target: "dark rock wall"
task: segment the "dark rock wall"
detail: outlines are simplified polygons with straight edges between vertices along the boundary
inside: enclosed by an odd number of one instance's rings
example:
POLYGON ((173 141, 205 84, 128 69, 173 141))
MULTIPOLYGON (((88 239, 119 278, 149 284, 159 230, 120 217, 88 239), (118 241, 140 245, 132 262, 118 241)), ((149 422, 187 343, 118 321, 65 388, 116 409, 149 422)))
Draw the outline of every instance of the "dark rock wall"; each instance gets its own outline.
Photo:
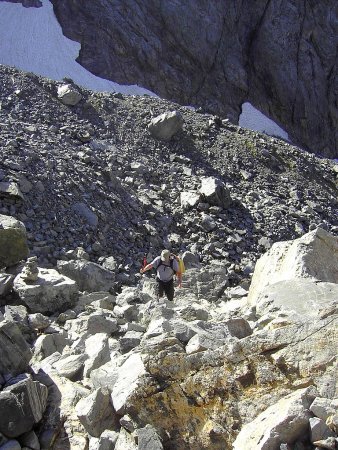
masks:
POLYGON ((237 122, 242 102, 247 100, 284 127, 289 133, 294 141, 313 152, 333 157, 337 155, 337 27, 338 6, 336 0, 315 1, 283 0, 210 2, 206 0, 163 1, 159 0, 98 0, 87 2, 80 0, 52 0, 55 12, 67 36, 80 42, 82 46, 78 61, 85 67, 97 75, 123 83, 137 83, 166 98, 185 104, 199 105, 209 111, 227 116, 237 122))
MULTIPOLYGON (((253 1, 235 0, 212 2, 204 0, 116 0, 51 0, 56 15, 66 36, 81 43, 81 49, 78 62, 96 75, 125 84, 138 84, 151 90, 163 97, 182 104, 200 106, 207 111, 220 114, 237 123, 243 101, 248 101, 287 130, 293 142, 314 153, 329 157, 338 157, 337 62, 338 28, 338 3, 334 0, 263 0, 253 1)), ((39 6, 40 0, 22 0, 23 6, 39 6)))

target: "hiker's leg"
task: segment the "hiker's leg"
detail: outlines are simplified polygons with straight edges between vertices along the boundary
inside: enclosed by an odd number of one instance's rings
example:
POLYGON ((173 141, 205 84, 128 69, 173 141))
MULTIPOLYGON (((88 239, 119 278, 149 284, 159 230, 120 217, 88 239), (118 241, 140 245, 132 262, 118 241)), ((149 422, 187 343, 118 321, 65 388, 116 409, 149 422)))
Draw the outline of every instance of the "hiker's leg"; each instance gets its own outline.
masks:
POLYGON ((165 292, 167 297, 169 301, 173 301, 174 297, 174 282, 172 279, 170 282, 166 283, 165 288, 165 292))
POLYGON ((157 280, 158 284, 157 289, 157 296, 159 300, 163 295, 164 293, 164 284, 161 280, 157 280))

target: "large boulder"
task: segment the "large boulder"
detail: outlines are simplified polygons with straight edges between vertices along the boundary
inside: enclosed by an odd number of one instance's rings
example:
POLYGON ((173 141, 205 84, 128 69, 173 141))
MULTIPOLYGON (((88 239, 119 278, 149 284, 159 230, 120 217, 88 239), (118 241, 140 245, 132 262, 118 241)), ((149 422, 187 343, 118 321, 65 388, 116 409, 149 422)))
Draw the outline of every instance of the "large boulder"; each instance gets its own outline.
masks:
POLYGON ((84 260, 72 260, 70 261, 58 261, 57 266, 59 272, 76 281, 80 291, 94 292, 103 291, 109 291, 115 283, 115 274, 95 263, 84 260))
POLYGON ((262 292, 266 286, 286 280, 303 279, 311 280, 315 282, 322 281, 332 283, 338 283, 338 238, 329 233, 321 228, 317 228, 298 239, 290 241, 275 243, 268 252, 263 255, 257 262, 251 284, 248 297, 249 302, 254 303, 262 292))
POLYGON ((201 196, 205 201, 211 205, 227 208, 230 206, 231 202, 230 192, 222 181, 216 178, 212 177, 207 177, 202 180, 200 191, 201 196))
POLYGON ((146 371, 140 355, 136 353, 128 357, 128 358, 122 365, 118 370, 118 375, 117 380, 113 388, 111 396, 113 405, 115 410, 118 414, 124 414, 125 410, 126 410, 129 397, 133 394, 140 384, 141 383, 141 379, 146 373, 146 371))
POLYGON ((48 390, 46 386, 29 378, 28 378, 3 390, 0 394, 0 432, 10 438, 16 437, 26 432, 31 430, 34 425, 38 423, 41 419, 47 404, 48 390))
POLYGON ((168 141, 178 132, 182 129, 183 123, 183 118, 181 114, 175 110, 171 112, 167 112, 160 115, 151 120, 148 126, 148 129, 153 136, 159 139, 163 140, 168 141))
POLYGON ((7 267, 16 264, 27 257, 29 253, 27 242, 26 229, 23 223, 10 216, 0 215, 0 267, 7 267))
POLYGON ((74 106, 79 103, 82 98, 82 96, 78 91, 78 90, 71 85, 70 84, 66 84, 59 87, 58 88, 58 92, 57 90, 58 97, 63 104, 71 106, 74 106))
POLYGON ((22 302, 27 306, 31 313, 42 313, 51 314, 57 312, 64 311, 73 305, 78 297, 78 290, 76 282, 65 276, 53 269, 49 269, 39 268, 39 272, 37 280, 35 282, 27 283, 25 282, 21 273, 17 275, 14 281, 14 289, 18 294, 22 302))
POLYGON ((286 396, 260 414, 256 419, 242 428, 233 445, 234 450, 254 449, 257 450, 275 450, 279 449, 282 443, 291 444, 306 433, 309 427, 309 419, 311 415, 309 408, 314 397, 308 389, 302 389, 286 396))
POLYGON ((17 375, 27 370, 29 362, 31 358, 31 352, 18 326, 12 321, 4 320, 0 322, 0 373, 5 374, 17 375))

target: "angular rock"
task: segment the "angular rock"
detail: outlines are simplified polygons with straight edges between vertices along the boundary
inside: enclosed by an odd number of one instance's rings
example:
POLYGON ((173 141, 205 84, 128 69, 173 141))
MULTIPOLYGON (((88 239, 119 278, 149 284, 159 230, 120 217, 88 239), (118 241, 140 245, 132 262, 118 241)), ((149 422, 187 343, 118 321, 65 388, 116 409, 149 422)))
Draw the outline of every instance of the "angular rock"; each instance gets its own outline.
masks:
POLYGON ((260 414, 255 420, 248 424, 244 425, 233 444, 234 450, 241 450, 251 448, 266 450, 271 449, 278 449, 282 443, 292 443, 303 436, 308 430, 308 421, 311 416, 308 410, 313 398, 311 392, 307 389, 301 389, 286 396, 260 414))
POLYGON ((18 326, 13 322, 4 320, 0 322, 0 351, 1 355, 0 360, 0 373, 16 375, 26 371, 31 357, 31 352, 18 326))
POLYGON ((83 354, 78 355, 72 355, 61 357, 57 362, 52 365, 57 371, 60 376, 65 377, 71 380, 75 379, 81 372, 84 366, 87 356, 83 354))
POLYGON ((203 179, 202 180, 200 191, 201 196, 205 199, 205 201, 211 205, 219 206, 223 208, 228 208, 230 205, 232 200, 231 199, 230 193, 222 181, 216 178, 212 177, 208 177, 203 179))
POLYGON ((116 442, 114 450, 138 450, 138 447, 132 435, 129 433, 123 428, 121 428, 118 438, 116 442))
POLYGON ((84 260, 73 260, 69 261, 57 261, 57 267, 60 273, 76 281, 80 291, 94 292, 103 291, 108 291, 113 287, 115 280, 115 274, 95 263, 84 260))
POLYGON ((197 205, 200 200, 200 196, 197 192, 191 191, 190 192, 184 191, 186 192, 181 192, 180 197, 180 202, 181 206, 184 210, 187 209, 193 208, 197 205))
MULTIPOLYGON (((320 418, 324 421, 326 421, 330 415, 334 415, 338 408, 338 399, 334 400, 327 398, 320 397, 316 397, 310 407, 310 409, 316 417, 320 418)), ((334 341, 333 344, 335 344, 334 341)))
POLYGON ((26 432, 31 430, 33 426, 40 421, 46 407, 47 401, 48 391, 46 386, 29 378, 5 389, 0 394, 0 432, 10 438, 17 437, 26 432))
POLYGON ((84 377, 89 377, 92 370, 96 369, 108 362, 110 359, 110 351, 108 342, 108 338, 107 334, 103 333, 99 333, 89 337, 85 342, 85 351, 88 358, 85 363, 84 368, 84 377))
POLYGON ((336 269, 338 265, 338 238, 329 233, 321 228, 317 228, 298 239, 290 241, 275 243, 270 250, 259 259, 256 265, 249 292, 248 301, 254 303, 260 294, 266 286, 282 281, 298 279, 303 279, 333 283, 338 283, 338 273, 336 269))
POLYGON ((6 296, 12 289, 13 288, 14 276, 6 273, 0 273, 0 297, 2 296, 6 296))
POLYGON ((311 438, 310 438, 312 443, 316 441, 328 439, 326 438, 330 437, 334 437, 334 434, 326 424, 323 420, 316 417, 309 419, 310 429, 310 434, 311 438))
POLYGON ((17 440, 12 439, 8 441, 7 442, 0 446, 0 450, 21 450, 22 448, 20 444, 17 440))
POLYGON ((110 402, 110 396, 108 390, 100 388, 78 402, 76 406, 76 412, 80 421, 91 436, 98 437, 107 429, 111 429, 116 425, 117 419, 110 402))
POLYGON ((130 397, 140 384, 142 378, 146 373, 145 367, 139 354, 137 353, 129 356, 127 360, 119 367, 118 372, 118 377, 116 382, 113 388, 111 396, 114 407, 117 414, 124 414, 127 407, 129 397, 130 397))
POLYGON ((29 252, 27 241, 26 229, 23 223, 10 216, 0 215, 0 268, 11 266, 26 258, 29 252))
POLYGON ((23 200, 24 198, 17 184, 13 182, 0 182, 0 197, 7 198, 14 200, 18 199, 23 200))
POLYGON ((143 428, 141 428, 137 430, 138 442, 138 450, 163 450, 163 447, 162 442, 158 434, 157 433, 155 428, 150 425, 147 425, 143 428))
POLYGON ((57 90, 58 97, 62 102, 63 104, 67 105, 74 106, 80 102, 82 98, 82 95, 71 85, 67 84, 59 87, 58 88, 58 92, 57 90))
POLYGON ((177 111, 173 111, 164 113, 152 119, 148 126, 148 130, 149 130, 153 137, 163 140, 168 141, 177 133, 182 130, 183 122, 183 118, 181 114, 177 111))
POLYGON ((31 313, 42 313, 51 314, 57 312, 64 311, 73 305, 78 297, 78 289, 76 282, 65 276, 59 274, 56 270, 39 268, 39 277, 35 282, 28 284, 23 280, 21 274, 17 275, 14 281, 14 289, 18 294, 21 300, 29 309, 31 313))
POLYGON ((45 335, 40 335, 37 339, 34 344, 34 361, 40 361, 48 357, 56 352, 62 352, 65 346, 69 344, 69 340, 64 336, 56 333, 45 335))

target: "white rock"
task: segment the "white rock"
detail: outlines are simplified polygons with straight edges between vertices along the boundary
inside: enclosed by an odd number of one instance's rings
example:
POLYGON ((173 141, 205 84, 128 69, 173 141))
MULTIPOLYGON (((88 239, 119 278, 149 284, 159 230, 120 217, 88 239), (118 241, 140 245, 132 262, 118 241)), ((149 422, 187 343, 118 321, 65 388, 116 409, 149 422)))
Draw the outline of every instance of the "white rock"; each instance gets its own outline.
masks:
POLYGON ((128 399, 132 393, 136 390, 140 383, 141 378, 146 374, 146 371, 140 355, 137 353, 131 355, 122 365, 118 370, 118 377, 116 382, 113 388, 111 396, 115 410, 119 414, 121 415, 125 413, 125 410, 128 399))
POLYGON ((308 389, 302 389, 294 392, 286 396, 260 414, 255 420, 248 424, 244 425, 233 444, 234 450, 254 449, 257 450, 277 450, 282 443, 292 443, 308 431, 310 414, 308 410, 311 403, 311 396, 308 389))
POLYGON ((36 281, 28 284, 23 280, 21 274, 17 275, 14 281, 14 289, 18 294, 21 300, 29 309, 33 313, 53 313, 59 311, 63 311, 72 306, 75 302, 78 296, 78 290, 76 282, 67 277, 62 275, 54 269, 49 269, 39 268, 39 275, 36 281))

